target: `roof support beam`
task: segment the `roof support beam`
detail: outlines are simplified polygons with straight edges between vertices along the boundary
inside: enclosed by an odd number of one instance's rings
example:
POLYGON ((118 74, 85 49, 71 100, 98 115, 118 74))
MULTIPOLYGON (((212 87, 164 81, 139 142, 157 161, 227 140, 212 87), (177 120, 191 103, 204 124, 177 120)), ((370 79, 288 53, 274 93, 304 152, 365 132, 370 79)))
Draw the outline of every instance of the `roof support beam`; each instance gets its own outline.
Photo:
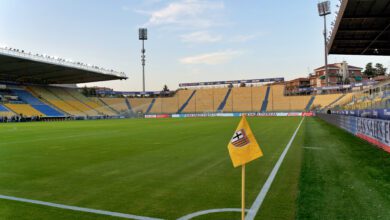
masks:
POLYGON ((390 22, 383 31, 379 33, 376 37, 367 47, 361 54, 365 54, 366 51, 374 44, 385 31, 390 30, 390 22))

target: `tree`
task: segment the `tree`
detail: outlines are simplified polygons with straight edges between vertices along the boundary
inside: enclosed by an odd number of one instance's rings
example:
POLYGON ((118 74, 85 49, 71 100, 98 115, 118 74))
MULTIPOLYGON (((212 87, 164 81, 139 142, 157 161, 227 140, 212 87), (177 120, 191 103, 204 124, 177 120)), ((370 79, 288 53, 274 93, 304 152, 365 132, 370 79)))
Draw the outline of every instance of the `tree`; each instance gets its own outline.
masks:
POLYGON ((374 77, 376 73, 375 68, 374 69, 371 62, 367 63, 367 64, 363 73, 365 75, 368 77, 374 77))
POLYGON ((85 85, 82 89, 82 94, 86 96, 88 96, 88 89, 85 85))
POLYGON ((240 82, 240 87, 246 87, 246 84, 242 82, 241 84, 240 82))
POLYGON ((96 96, 97 95, 96 88, 90 88, 90 95, 92 96, 96 96))
POLYGON ((385 68, 384 69, 383 64, 379 63, 376 63, 375 68, 375 72, 377 76, 380 75, 385 75, 387 70, 387 68, 385 68))
POLYGON ((162 91, 165 92, 169 92, 170 91, 167 85, 165 84, 162 91))

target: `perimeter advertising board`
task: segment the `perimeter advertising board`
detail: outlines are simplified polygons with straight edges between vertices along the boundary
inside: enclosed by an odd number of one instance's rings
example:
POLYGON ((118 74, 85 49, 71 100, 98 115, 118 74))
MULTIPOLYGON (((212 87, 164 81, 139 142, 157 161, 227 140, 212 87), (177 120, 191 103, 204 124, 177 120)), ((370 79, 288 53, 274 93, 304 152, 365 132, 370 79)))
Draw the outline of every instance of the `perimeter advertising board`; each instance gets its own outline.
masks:
POLYGON ((375 145, 380 147, 386 151, 390 153, 390 120, 385 120, 368 118, 358 117, 347 115, 322 114, 318 114, 318 116, 329 123, 333 124, 375 145))

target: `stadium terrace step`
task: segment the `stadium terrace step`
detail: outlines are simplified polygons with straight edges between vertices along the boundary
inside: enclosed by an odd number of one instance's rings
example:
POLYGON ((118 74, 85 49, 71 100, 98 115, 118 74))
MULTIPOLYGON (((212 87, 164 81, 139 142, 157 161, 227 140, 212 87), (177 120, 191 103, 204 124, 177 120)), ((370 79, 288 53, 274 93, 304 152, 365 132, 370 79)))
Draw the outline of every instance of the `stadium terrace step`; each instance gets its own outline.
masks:
POLYGON ((222 110, 223 110, 230 95, 232 90, 233 89, 229 88, 223 100, 220 104, 217 110, 217 112, 222 112, 222 110))
POLYGON ((127 106, 129 111, 132 112, 133 112, 132 107, 128 99, 129 98, 125 98, 125 102, 127 106))
POLYGON ((181 113, 186 107, 191 100, 195 94, 197 90, 194 90, 190 96, 186 101, 180 108, 178 111, 178 113, 181 113))
POLYGON ((45 114, 39 111, 34 108, 29 104, 5 104, 5 106, 9 109, 10 109, 14 112, 25 117, 43 116, 47 116, 45 114))
POLYGON ((59 112, 53 108, 47 105, 43 104, 44 105, 30 105, 34 108, 40 112, 41 112, 47 116, 52 117, 64 117, 64 114, 63 114, 59 112))
POLYGON ((260 111, 262 112, 266 112, 267 107, 268 103, 268 101, 270 90, 270 86, 267 86, 266 94, 264 99, 262 103, 261 109, 260 111))
POLYGON ((10 110, 6 107, 0 104, 0 118, 3 117, 10 117, 14 115, 16 114, 14 112, 10 110))
POLYGON ((17 96, 23 101, 30 105, 35 109, 47 116, 50 117, 64 117, 64 114, 60 112, 48 105, 41 101, 37 98, 27 91, 20 89, 13 89, 12 92, 14 94, 17 96))
POLYGON ((5 107, 2 105, 0 105, 0 112, 8 112, 9 110, 5 107))
POLYGON ((112 111, 117 114, 120 114, 120 111, 119 111, 111 106, 111 105, 107 103, 101 98, 96 98, 97 100, 101 102, 101 103, 112 111))
POLYGON ((316 96, 312 96, 307 105, 305 109, 306 111, 310 111, 310 109, 314 101, 315 97, 316 96))
POLYGON ((156 100, 156 98, 153 98, 153 99, 150 104, 146 112, 146 114, 148 114, 152 108, 156 100))
POLYGON ((344 94, 342 95, 328 105, 323 108, 328 108, 332 106, 340 100, 346 96, 346 94, 344 94))

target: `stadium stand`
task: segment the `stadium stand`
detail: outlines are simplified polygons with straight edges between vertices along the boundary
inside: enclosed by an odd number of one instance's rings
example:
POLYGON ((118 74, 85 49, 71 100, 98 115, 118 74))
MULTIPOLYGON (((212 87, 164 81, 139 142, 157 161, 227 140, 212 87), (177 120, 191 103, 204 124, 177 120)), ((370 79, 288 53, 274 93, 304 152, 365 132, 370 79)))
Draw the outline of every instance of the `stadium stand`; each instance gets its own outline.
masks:
MULTIPOLYGON (((216 112, 218 108, 221 104, 226 96, 228 91, 228 88, 204 88, 206 89, 201 89, 197 90, 197 91, 192 99, 188 102, 187 106, 183 109, 182 113, 201 113, 216 112)), ((190 90, 188 91, 192 91, 194 90, 190 90)))
POLYGON ((11 111, 4 106, 0 104, 0 117, 11 117, 15 115, 15 113, 11 111))
POLYGON ((327 107, 328 106, 333 102, 338 99, 342 96, 344 95, 342 94, 327 94, 323 95, 316 95, 312 105, 312 107, 321 108, 327 107))
MULTIPOLYGON (((182 109, 182 113, 190 113, 197 112, 202 113, 213 112, 214 107, 213 102, 214 104, 213 97, 213 89, 201 89, 197 90, 193 97, 188 101, 186 106, 182 109)), ((196 90, 187 90, 190 91, 194 91, 196 90)))
POLYGON ((232 90, 232 88, 229 88, 227 91, 227 92, 222 101, 219 105, 218 110, 217 108, 217 112, 222 112, 228 102, 227 109, 231 109, 231 111, 233 111, 232 98, 230 94, 231 94, 232 90))
POLYGON ((19 88, 20 89, 12 89, 12 93, 17 96, 20 99, 28 104, 29 104, 34 108, 48 117, 64 117, 64 114, 50 106, 44 103, 27 91, 23 89, 19 88))
POLYGON ((48 87, 46 88, 54 94, 55 94, 61 99, 71 106, 88 116, 98 116, 99 114, 98 112, 85 104, 81 102, 69 94, 68 90, 71 90, 69 89, 58 87, 48 87))
POLYGON ((189 102, 193 99, 195 99, 195 97, 197 90, 179 90, 177 93, 179 105, 178 113, 184 112, 182 111, 188 106, 189 102))
POLYGON ((261 110, 259 111, 263 112, 266 112, 268 104, 269 95, 270 91, 270 86, 267 86, 267 87, 264 99, 261 106, 261 110))
POLYGON ((181 106, 181 109, 179 109, 181 113, 187 113, 196 112, 197 102, 197 100, 198 96, 202 96, 204 91, 203 89, 199 90, 195 90, 189 89, 187 90, 180 90, 178 94, 179 96, 179 102, 181 106), (190 98, 191 96, 191 100, 190 98))
POLYGON ((118 115, 119 113, 119 112, 110 106, 105 103, 98 97, 90 97, 88 98, 95 102, 100 106, 102 106, 114 113, 114 115, 118 115))
POLYGON ((304 111, 310 100, 311 96, 285 96, 284 93, 284 85, 273 85, 271 87, 267 109, 268 112, 279 111, 304 111))
POLYGON ((20 115, 28 117, 45 116, 43 113, 37 110, 30 105, 28 104, 11 104, 7 103, 9 104, 5 104, 6 107, 16 113, 20 115))
POLYGON ((104 115, 113 116, 117 114, 114 112, 101 102, 92 99, 85 96, 76 89, 66 89, 66 93, 67 92, 72 96, 81 102, 85 105, 99 113, 100 115, 104 115))
POLYGON ((328 108, 335 108, 337 106, 343 106, 347 104, 348 103, 352 102, 353 97, 353 93, 347 93, 337 100, 329 105, 328 108))
POLYGON ((77 116, 86 116, 86 114, 78 109, 70 105, 66 102, 50 91, 45 88, 47 87, 39 86, 31 86, 27 87, 27 89, 34 94, 39 98, 46 100, 46 101, 64 112, 65 112, 70 115, 77 116))
POLYGON ((316 97, 314 96, 312 96, 309 101, 306 107, 305 106, 305 111, 309 111, 311 108, 316 97))
POLYGON ((254 100, 253 97, 253 87, 240 87, 238 88, 233 88, 232 91, 231 97, 226 104, 224 111, 229 111, 229 106, 233 107, 232 108, 231 112, 246 112, 257 111, 260 109, 258 108, 254 108, 254 106, 255 102, 257 107, 259 103, 263 101, 263 100, 258 99, 254 100), (231 101, 232 103, 229 102, 231 101))
POLYGON ((156 100, 154 97, 151 102, 146 111, 146 113, 150 113, 150 112, 153 107, 156 100))
POLYGON ((155 100, 150 110, 148 111, 151 113, 163 113, 162 108, 162 98, 157 98, 153 99, 155 100))
POLYGON ((127 97, 126 96, 125 101, 126 105, 131 113, 132 112, 133 112, 132 106, 131 105, 127 97))
POLYGON ((135 113, 146 113, 147 110, 152 100, 152 98, 130 98, 128 99, 132 108, 135 113))
POLYGON ((160 98, 161 100, 161 107, 162 113, 177 113, 179 109, 179 105, 178 98, 176 97, 170 97, 166 98, 160 98))
POLYGON ((101 102, 102 101, 107 105, 119 112, 129 112, 129 109, 126 103, 125 98, 101 98, 101 102))

